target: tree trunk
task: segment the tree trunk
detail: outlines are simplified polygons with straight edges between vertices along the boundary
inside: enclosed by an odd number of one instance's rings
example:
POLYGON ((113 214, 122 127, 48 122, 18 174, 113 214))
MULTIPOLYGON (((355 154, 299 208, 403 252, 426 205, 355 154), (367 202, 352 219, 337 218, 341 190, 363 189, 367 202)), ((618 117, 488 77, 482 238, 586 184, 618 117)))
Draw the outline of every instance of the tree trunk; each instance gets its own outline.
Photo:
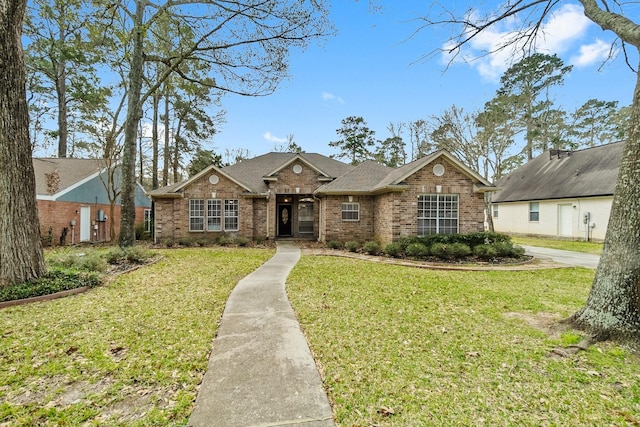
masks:
POLYGON ((0 286, 24 282, 40 277, 45 271, 44 255, 40 238, 35 186, 35 179, 29 137, 28 114, 25 85, 25 68, 21 41, 22 27, 27 0, 0 0, 0 83, 0 173, 0 286))
POLYGON ((152 189, 156 189, 159 187, 158 176, 159 140, 159 134, 158 130, 159 120, 159 107, 160 95, 157 93, 155 93, 152 98, 153 102, 153 112, 152 135, 152 189))
POLYGON ((166 90, 164 95, 165 97, 165 104, 164 127, 164 153, 163 160, 164 158, 163 171, 163 187, 168 185, 169 170, 171 162, 170 135, 169 137, 169 109, 168 90, 166 90))
POLYGON ((145 4, 144 0, 136 0, 136 14, 134 19, 133 40, 133 50, 130 64, 128 104, 127 115, 124 132, 124 142, 122 162, 121 213, 119 247, 132 247, 135 243, 135 200, 136 178, 135 174, 138 125, 142 115, 142 110, 140 102, 143 79, 143 46, 145 30, 143 23, 145 4))
POLYGON ((640 73, 634 92, 628 139, 625 144, 614 195, 611 213, 600 262, 597 269, 592 288, 585 307, 575 314, 571 319, 574 325, 591 333, 597 338, 640 339, 640 184, 640 118, 640 73))
MULTIPOLYGON (((68 124, 66 94, 66 61, 62 58, 57 65, 56 76, 56 86, 58 109, 58 157, 63 158, 67 158, 68 124)), ((60 24, 60 38, 59 40, 61 47, 64 42, 65 35, 64 30, 64 26, 60 24)))

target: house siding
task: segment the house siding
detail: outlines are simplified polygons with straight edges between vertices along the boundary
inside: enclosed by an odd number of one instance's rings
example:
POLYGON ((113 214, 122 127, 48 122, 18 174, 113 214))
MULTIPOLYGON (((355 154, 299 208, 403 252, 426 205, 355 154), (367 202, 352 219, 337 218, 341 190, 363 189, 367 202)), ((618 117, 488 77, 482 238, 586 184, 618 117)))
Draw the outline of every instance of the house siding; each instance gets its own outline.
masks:
POLYGON ((574 198, 537 201, 539 205, 539 221, 529 221, 529 201, 493 203, 498 207, 498 217, 493 217, 494 230, 498 232, 519 235, 567 238, 584 240, 587 236, 583 219, 583 214, 589 211, 590 221, 595 227, 589 227, 589 239, 599 241, 604 240, 608 223, 613 197, 574 198), (559 213, 561 205, 571 205, 570 232, 566 232, 559 223, 559 213))

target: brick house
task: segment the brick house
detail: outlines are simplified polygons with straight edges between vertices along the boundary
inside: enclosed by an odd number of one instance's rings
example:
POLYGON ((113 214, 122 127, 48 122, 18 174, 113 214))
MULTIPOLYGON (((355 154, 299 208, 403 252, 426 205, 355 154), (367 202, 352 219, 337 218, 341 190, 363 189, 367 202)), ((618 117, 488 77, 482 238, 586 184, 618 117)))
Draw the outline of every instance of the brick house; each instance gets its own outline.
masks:
MULTIPOLYGON (((104 166, 104 162, 94 159, 58 158, 34 158, 33 163, 36 185, 36 196, 38 208, 41 236, 45 245, 71 244, 85 242, 108 241, 110 234, 110 227, 114 226, 115 234, 119 235, 120 215, 120 200, 117 196, 113 213, 111 213, 108 194, 104 183, 107 179, 108 170, 104 166), (113 222, 109 219, 113 215, 113 222)), ((150 217, 151 202, 139 184, 136 191, 136 222, 141 222, 150 217)), ((121 176, 117 167, 114 173, 114 182, 119 189, 121 176)))
POLYGON ((438 233, 467 233, 484 230, 484 192, 496 190, 493 186, 446 151, 441 150, 396 169, 370 161, 354 166, 314 153, 269 153, 222 168, 211 166, 185 181, 148 192, 154 203, 154 234, 157 242, 194 238, 211 239, 226 234, 254 239, 296 238, 322 241, 375 240, 386 244, 402 237, 438 233))

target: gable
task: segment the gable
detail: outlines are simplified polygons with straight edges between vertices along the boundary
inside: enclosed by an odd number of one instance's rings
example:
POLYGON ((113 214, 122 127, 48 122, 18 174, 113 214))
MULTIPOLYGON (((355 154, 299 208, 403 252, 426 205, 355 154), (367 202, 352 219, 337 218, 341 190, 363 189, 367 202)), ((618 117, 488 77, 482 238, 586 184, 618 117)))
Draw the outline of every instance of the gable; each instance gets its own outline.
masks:
POLYGON ((394 170, 380 182, 375 186, 374 191, 382 191, 385 187, 390 188, 404 184, 413 175, 424 172, 426 169, 430 169, 429 173, 432 173, 435 177, 441 171, 432 169, 439 164, 446 163, 463 175, 473 184, 475 192, 495 191, 496 187, 491 184, 477 173, 466 166, 456 158, 445 150, 439 150, 429 155, 416 160, 394 170))

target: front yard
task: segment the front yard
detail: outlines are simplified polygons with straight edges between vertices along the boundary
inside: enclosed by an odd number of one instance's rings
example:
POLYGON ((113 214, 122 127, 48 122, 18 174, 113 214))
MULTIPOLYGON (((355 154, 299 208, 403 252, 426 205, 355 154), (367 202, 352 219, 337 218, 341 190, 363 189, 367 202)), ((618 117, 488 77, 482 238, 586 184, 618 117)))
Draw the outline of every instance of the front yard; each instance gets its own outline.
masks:
POLYGON ((555 348, 579 343, 581 337, 573 331, 562 332, 553 326, 554 322, 570 315, 584 303, 594 275, 592 270, 578 268, 513 272, 495 271, 475 272, 427 270, 386 265, 357 260, 306 257, 299 262, 289 277, 288 292, 320 367, 340 426, 449 426, 453 425, 530 426, 640 425, 640 361, 625 349, 609 343, 595 345, 571 357, 563 357, 564 351, 555 348))
MULTIPOLYGON (((303 256, 288 278, 288 293, 319 364, 339 426, 508 425, 639 425, 640 413, 640 374, 638 358, 621 346, 600 343, 567 358, 553 348, 577 343, 581 337, 573 331, 559 331, 553 323, 571 314, 585 302, 594 272, 583 268, 527 271, 435 271, 332 257, 303 256)), ((109 284, 69 298, 0 310, 0 427, 30 425, 82 425, 183 426, 187 423, 227 296, 237 281, 272 256, 272 249, 193 248, 160 251, 164 260, 119 277, 109 284)))
POLYGON ((236 282, 272 256, 273 251, 250 249, 206 249, 160 250, 165 259, 155 264, 121 276, 111 283, 76 296, 44 303, 38 303, 0 310, 0 426, 67 425, 144 425, 149 426, 186 425, 202 377, 205 371, 212 343, 227 297, 236 282))

